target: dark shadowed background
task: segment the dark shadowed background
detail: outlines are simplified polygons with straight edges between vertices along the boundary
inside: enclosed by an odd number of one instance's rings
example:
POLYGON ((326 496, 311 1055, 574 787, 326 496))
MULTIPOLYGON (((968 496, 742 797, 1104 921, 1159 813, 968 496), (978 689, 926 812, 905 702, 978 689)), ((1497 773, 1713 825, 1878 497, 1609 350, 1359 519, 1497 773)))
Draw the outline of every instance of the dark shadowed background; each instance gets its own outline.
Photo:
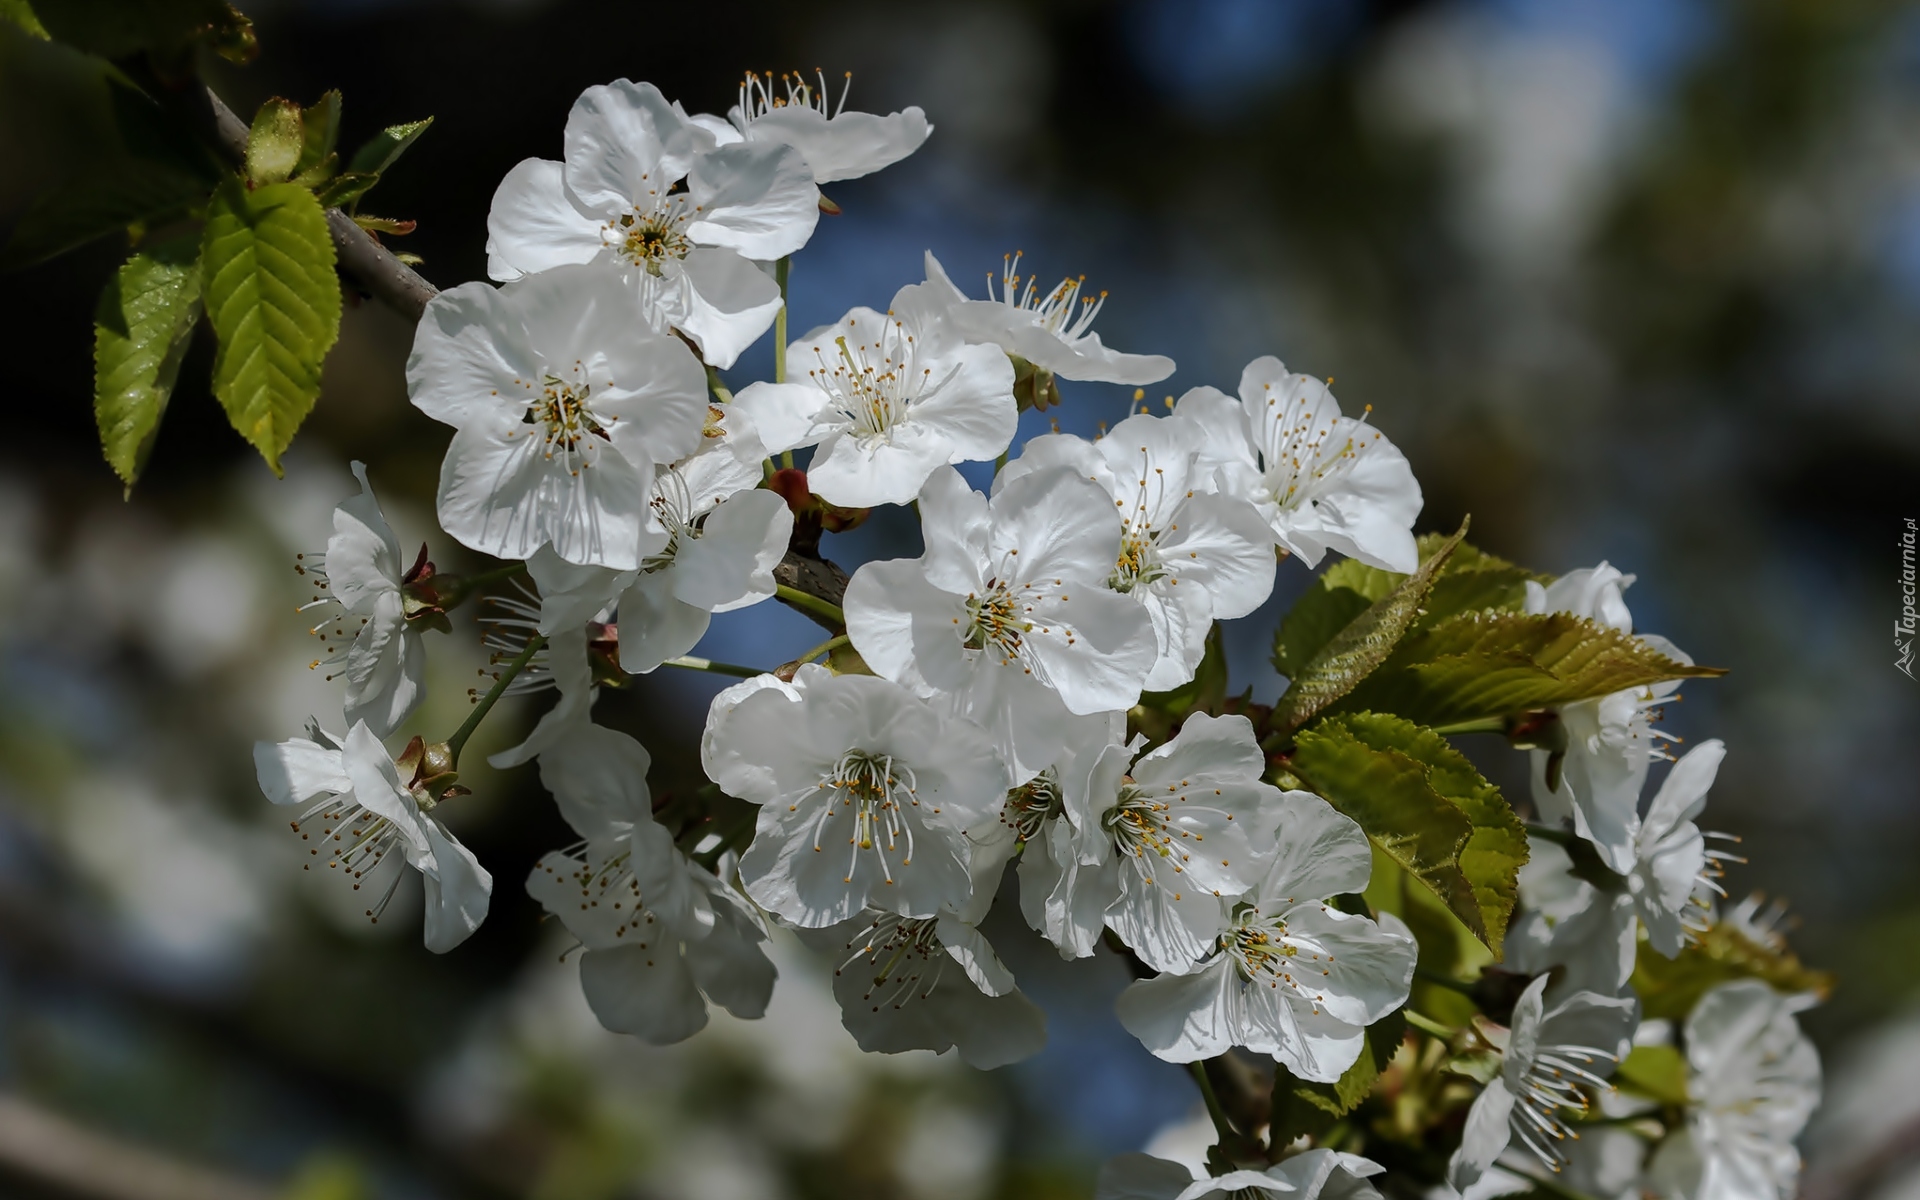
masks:
MULTIPOLYGON (((499 178, 524 156, 558 157, 567 109, 582 87, 622 76, 653 81, 692 111, 725 111, 743 68, 852 70, 852 108, 923 107, 937 130, 919 155, 880 175, 827 188, 840 206, 792 268, 795 334, 920 279, 926 249, 972 287, 1015 249, 1045 282, 1070 273, 1111 294, 1097 325, 1108 343, 1180 362, 1147 402, 1205 383, 1232 390, 1246 361, 1264 353, 1325 377, 1405 450, 1426 492, 1423 530, 1452 530, 1468 512, 1481 547, 1552 573, 1607 560, 1640 578, 1627 595, 1638 625, 1731 672, 1667 709, 1666 728, 1731 748, 1704 822, 1746 839, 1729 886, 1790 899, 1802 956, 1841 977, 1831 1004, 1806 1018, 1835 1078, 1812 1137, 1814 1190, 1892 1200, 1920 1193, 1920 685, 1894 669, 1900 532, 1920 498, 1920 8, 1868 0, 1140 0, 1128 3, 258 2, 259 61, 208 70, 232 108, 343 90, 346 146, 402 119, 437 121, 363 207, 421 223, 403 244, 442 287, 483 276, 487 203, 499 178)), ((195 346, 146 477, 130 502, 98 456, 91 419, 91 307, 125 246, 102 244, 4 280, 0 461, 0 1195, 34 1195, 7 1146, 65 1140, 99 1162, 148 1151, 219 1170, 246 1196, 977 1200, 1090 1195, 1094 1164, 1190 1117, 1189 1084, 1125 1037, 1108 1006, 1125 973, 1108 959, 1068 965, 1005 922, 1006 955, 1053 1020, 1041 1058, 984 1076, 931 1056, 861 1057, 841 1031, 818 964, 781 942, 782 990, 766 1022, 728 1021, 667 1052, 601 1033, 520 881, 538 855, 571 839, 529 772, 476 773, 453 821, 497 879, 489 923, 453 955, 427 955, 405 901, 372 930, 351 899, 303 875, 251 776, 250 742, 290 736, 309 712, 337 725, 338 693, 312 674, 291 555, 322 546, 352 458, 366 460, 403 540, 457 570, 463 553, 431 526, 432 491, 447 432, 406 405, 407 323, 373 302, 350 306, 320 403, 277 482, 228 428, 204 385, 211 345, 195 346)), ((658 675, 603 698, 596 713, 652 750, 656 790, 691 787, 710 677, 658 675)), ((818 640, 807 621, 767 604, 720 618, 698 654, 771 667, 818 640)), ((413 727, 445 736, 483 657, 465 619, 432 643, 434 696, 413 727)), ((1230 628, 1236 682, 1271 700, 1281 683, 1264 659, 1274 617, 1310 577, 1290 561, 1269 609, 1230 628)), ((917 551, 917 529, 898 511, 825 546, 843 565, 917 551)), ((1062 427, 1089 434, 1129 411, 1130 389, 1067 384, 1062 427)), ((736 388, 771 369, 765 341, 727 376, 736 388)), ((498 748, 538 710, 537 698, 485 734, 498 748)), ((1484 756, 1518 798, 1517 758, 1493 745, 1484 756)))

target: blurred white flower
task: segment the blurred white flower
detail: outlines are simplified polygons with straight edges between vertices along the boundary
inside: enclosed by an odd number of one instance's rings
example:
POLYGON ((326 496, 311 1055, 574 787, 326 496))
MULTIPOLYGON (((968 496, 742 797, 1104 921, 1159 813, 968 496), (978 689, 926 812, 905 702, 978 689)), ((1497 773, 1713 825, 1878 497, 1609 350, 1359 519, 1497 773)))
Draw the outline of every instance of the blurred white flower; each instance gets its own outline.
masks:
POLYGON ((935 918, 943 906, 960 907, 971 897, 970 854, 964 831, 990 813, 1004 794, 1006 772, 983 732, 965 721, 946 716, 897 684, 865 675, 835 676, 819 668, 796 678, 795 685, 760 688, 723 710, 717 702, 709 720, 709 770, 713 781, 730 794, 761 806, 753 841, 739 864, 747 892, 758 904, 805 929, 835 925, 870 907, 912 918, 935 918))
POLYGON ((1502 1051, 1501 1072, 1482 1090, 1469 1111, 1461 1144, 1448 1163, 1447 1182, 1463 1192, 1482 1179, 1515 1138, 1549 1170, 1558 1171, 1566 1159, 1561 1145, 1571 1134, 1564 1111, 1588 1109, 1587 1088, 1607 1089, 1606 1078, 1630 1048, 1639 1008, 1637 997, 1610 997, 1588 992, 1576 993, 1549 1009, 1542 999, 1549 979, 1543 974, 1530 984, 1516 1004, 1502 1051))
POLYGON ((1166 692, 1191 680, 1203 656, 1212 621, 1245 617, 1271 595, 1276 566, 1270 531, 1256 508, 1243 498, 1215 493, 1196 459, 1206 444, 1206 432, 1190 417, 1141 414, 1126 418, 1095 443, 1063 433, 1032 438, 994 480, 995 494, 1030 472, 1058 466, 1069 467, 1107 490, 1123 523, 1120 552, 1108 586, 1139 601, 1152 620, 1159 656, 1145 682, 1146 690, 1166 692))
POLYGON ((1181 397, 1175 412, 1197 419, 1209 433, 1206 458, 1219 469, 1218 490, 1251 500, 1270 524, 1274 541, 1312 567, 1331 549, 1387 571, 1410 573, 1418 566, 1418 550, 1411 528, 1423 505, 1421 490, 1402 452, 1363 420, 1344 417, 1327 384, 1308 375, 1288 373, 1279 359, 1267 355, 1248 364, 1240 381, 1238 402, 1213 387, 1194 388, 1181 397))
POLYGON ((666 533, 649 523, 649 497, 656 467, 690 455, 699 444, 707 409, 706 382, 700 363, 679 339, 647 329, 637 298, 616 274, 587 266, 563 266, 497 289, 483 283, 462 284, 432 298, 419 324, 407 369, 410 399, 427 415, 456 428, 441 469, 437 513, 446 532, 477 551, 523 560, 548 543, 567 562, 632 570, 665 545, 666 533))
POLYGON ((1701 997, 1684 1025, 1689 1104, 1687 1128, 1666 1140, 1649 1168, 1650 1181, 1665 1200, 1787 1200, 1797 1193, 1801 1159, 1795 1143, 1820 1100, 1822 1072, 1818 1053, 1793 1016, 1811 1001, 1781 995, 1759 980, 1740 980, 1716 986, 1701 997))
POLYGON ((668 531, 667 546, 643 560, 641 570, 619 599, 621 668, 643 674, 691 650, 707 630, 712 614, 750 606, 774 595, 773 569, 785 554, 794 524, 791 510, 779 493, 759 488, 765 452, 749 419, 732 405, 711 407, 701 446, 693 455, 659 471, 652 488, 653 521, 668 531))
POLYGON ((1263 1170, 1241 1169, 1216 1177, 1197 1179, 1185 1164, 1134 1152, 1117 1156, 1104 1164, 1096 1184, 1095 1200, 1376 1200, 1380 1193, 1365 1180, 1385 1170, 1380 1165, 1360 1156, 1319 1148, 1297 1153, 1263 1170))
POLYGON ((354 725, 342 741, 310 726, 309 737, 255 744, 254 755, 258 784, 274 805, 306 806, 291 823, 308 847, 310 857, 351 878, 356 891, 365 883, 377 888, 382 874, 389 876, 385 892, 365 912, 376 922, 404 872, 397 866, 381 871, 391 854, 421 874, 426 894, 425 945, 434 953, 444 953, 467 939, 486 918, 492 877, 432 812, 433 798, 411 789, 401 777, 394 761, 364 721, 354 725))
POLYGON ((1335 1081, 1358 1057, 1364 1045, 1364 1027, 1406 1003, 1417 950, 1413 939, 1391 915, 1378 922, 1329 907, 1324 898, 1363 891, 1371 874, 1371 849, 1358 825, 1309 792, 1285 792, 1280 795, 1277 847, 1263 877, 1234 910, 1209 955, 1184 974, 1166 974, 1130 985, 1115 1004, 1120 1021, 1153 1055, 1172 1062, 1196 1062, 1237 1046, 1273 1057, 1302 1079, 1335 1081))
POLYGON ((940 468, 919 495, 925 553, 919 558, 867 563, 854 573, 844 603, 851 642, 874 671, 924 696, 942 696, 958 713, 987 729, 1021 783, 1054 761, 1064 747, 1069 716, 1124 710, 1134 705, 1158 655, 1150 618, 1142 605, 1105 587, 1116 566, 1122 528, 1107 492, 1067 467, 1027 473, 988 498, 970 489, 955 470, 940 468))
POLYGON ((1707 849, 1708 836, 1694 824, 1725 755, 1725 745, 1716 738, 1700 743, 1674 763, 1652 801, 1636 834, 1634 866, 1627 876, 1627 886, 1652 947, 1667 958, 1677 955, 1693 930, 1703 929, 1712 894, 1721 892, 1717 880, 1726 853, 1707 849))
POLYGON ((597 692, 590 646, 592 624, 606 617, 614 599, 634 578, 635 572, 565 562, 548 546, 539 548, 527 561, 527 572, 537 590, 537 605, 509 597, 496 598, 495 604, 509 615, 488 618, 495 627, 486 640, 496 664, 517 657, 536 633, 547 640, 509 686, 509 694, 555 689, 560 695, 520 744, 489 756, 489 764, 500 769, 527 763, 576 727, 588 723, 597 692))
POLYGON ((488 218, 488 273, 503 282, 565 264, 598 263, 612 269, 637 292, 645 318, 658 332, 679 328, 698 345, 706 362, 725 369, 771 325, 782 303, 779 287, 750 260, 773 260, 795 252, 809 240, 819 217, 818 193, 801 154, 783 145, 764 141, 716 147, 711 133, 689 120, 651 84, 622 80, 585 89, 568 116, 564 162, 526 158, 498 186, 488 218))
POLYGON ((925 253, 926 282, 949 298, 951 320, 968 341, 990 343, 1064 379, 1134 385, 1158 382, 1173 373, 1175 362, 1166 356, 1126 354, 1106 347, 1090 327, 1107 297, 1104 291, 1097 297, 1082 295, 1083 279, 1065 278, 1047 294, 1038 292, 1035 278, 1019 276, 1019 253, 1005 259, 998 296, 994 292, 994 276, 989 275, 986 300, 974 300, 954 284, 930 250, 925 253))
POLYGON ((364 720, 378 737, 392 733, 419 704, 423 693, 427 657, 420 633, 408 619, 403 583, 425 564, 425 546, 413 572, 407 569, 396 539, 373 494, 364 463, 350 464, 362 492, 340 502, 333 512, 333 532, 323 556, 301 555, 296 571, 313 577, 316 595, 302 610, 331 605, 338 609, 311 629, 330 650, 311 667, 342 665, 346 682, 344 712, 349 724, 364 720))
POLYGON ((830 504, 854 507, 910 502, 934 472, 947 463, 990 460, 1007 450, 1017 426, 1013 368, 996 347, 966 344, 947 319, 944 299, 926 285, 910 285, 897 292, 886 314, 861 307, 791 343, 787 356, 790 374, 805 372, 804 379, 783 383, 757 382, 739 391, 733 403, 748 414, 770 452, 817 446, 807 471, 810 488, 830 504))

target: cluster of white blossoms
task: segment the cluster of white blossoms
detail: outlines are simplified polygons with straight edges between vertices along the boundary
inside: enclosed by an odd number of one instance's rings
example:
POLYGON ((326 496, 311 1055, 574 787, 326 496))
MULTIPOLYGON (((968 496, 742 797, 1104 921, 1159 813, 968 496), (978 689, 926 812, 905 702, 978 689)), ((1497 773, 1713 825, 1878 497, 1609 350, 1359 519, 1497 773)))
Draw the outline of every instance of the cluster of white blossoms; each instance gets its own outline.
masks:
MULTIPOLYGON (((555 703, 496 767, 532 762, 579 842, 541 858, 525 886, 575 941, 584 995, 607 1028, 666 1044, 702 1029, 711 1003, 758 1018, 776 984, 766 940, 784 928, 830 961, 846 1028, 867 1051, 948 1050, 984 1069, 1030 1057, 1046 1043, 1046 1018, 987 939, 1026 926, 1068 960, 1118 953, 1136 973, 1116 1016, 1150 1054, 1174 1063, 1257 1062, 1273 1083, 1273 1110, 1207 1098, 1220 1140, 1208 1178, 1147 1155, 1123 1155, 1101 1175, 1102 1197, 1378 1196, 1358 1126, 1283 1131, 1279 1105, 1286 1081, 1351 1108, 1350 1083, 1438 1067, 1482 1085, 1468 1112, 1431 1121, 1455 1132, 1441 1193, 1494 1194, 1538 1168, 1579 1166, 1566 1147, 1636 1045, 1685 1054, 1687 1119, 1634 1169, 1631 1186, 1689 1200, 1785 1197, 1798 1168, 1790 1146, 1817 1093, 1818 1062, 1791 1017, 1801 1000, 1750 979, 1708 990, 1684 1025, 1646 1021, 1631 983, 1642 942, 1670 960, 1738 914, 1719 915, 1721 851, 1694 825, 1725 751, 1709 740, 1676 760, 1643 808, 1651 763, 1669 757, 1653 724, 1671 679, 1529 708, 1534 800, 1539 815, 1503 960, 1515 994, 1456 1029, 1410 1009, 1421 950, 1407 922, 1367 897, 1380 862, 1405 875, 1428 850, 1376 822, 1392 816, 1296 774, 1272 707, 1223 698, 1216 626, 1260 609, 1288 559, 1312 568, 1331 552, 1390 581, 1433 582, 1412 529, 1423 499, 1406 457, 1364 418, 1345 415, 1327 383, 1256 358, 1231 394, 1203 385, 1088 438, 1053 431, 1015 445, 1021 411, 1059 402, 1058 380, 1141 386, 1170 376, 1171 359, 1113 351, 1090 328, 1104 301, 1071 278, 1046 291, 1009 259, 976 298, 927 255, 924 279, 775 349, 775 378, 731 390, 720 373, 784 319, 788 262, 835 206, 819 189, 904 159, 932 133, 922 112, 851 113, 817 79, 749 77, 727 118, 690 114, 645 82, 588 87, 567 118, 562 159, 522 161, 499 185, 488 221, 488 274, 429 302, 406 369, 412 403, 453 430, 438 479, 438 523, 520 589, 496 600, 494 685, 452 737, 387 749, 424 694, 424 631, 484 584, 406 561, 367 484, 339 507, 324 558, 305 559, 350 728, 258 747, 258 778, 311 855, 368 891, 375 920, 409 868, 425 883, 427 948, 448 951, 483 923, 492 880, 435 811, 459 793, 460 751, 501 694, 550 687, 555 703), (597 690, 669 665, 746 676, 714 698, 699 746, 712 802, 655 806, 640 742, 592 719, 597 690), (775 671, 743 671, 688 657, 712 616, 778 597, 821 622, 830 639, 775 671), (835 575, 817 539, 882 504, 914 505, 922 552, 835 575), (1368 1031, 1405 1010, 1414 1029, 1402 1043, 1368 1031), (993 463, 984 493, 956 466, 993 463)), ((1670 643, 1633 632, 1620 573, 1606 566, 1527 586, 1519 615, 1565 614, 1620 653, 1690 664, 1670 643)), ((1418 605, 1384 615, 1401 637, 1418 605)))

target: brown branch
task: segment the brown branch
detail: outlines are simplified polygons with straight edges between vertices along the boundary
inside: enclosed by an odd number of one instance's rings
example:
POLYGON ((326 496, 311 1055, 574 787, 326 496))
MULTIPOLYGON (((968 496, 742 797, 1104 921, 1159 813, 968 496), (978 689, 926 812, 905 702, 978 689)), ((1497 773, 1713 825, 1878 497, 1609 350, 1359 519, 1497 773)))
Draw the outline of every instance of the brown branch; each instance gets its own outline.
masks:
MULTIPOLYGON (((839 567, 828 560, 790 548, 782 561, 775 566, 773 573, 777 583, 805 592, 838 607, 843 607, 848 577, 839 567)), ((808 609, 793 605, 794 609, 834 633, 842 632, 839 625, 808 609)))
POLYGON ((15 1096, 0 1096, 0 1169, 88 1200, 273 1200, 280 1189, 180 1161, 97 1132, 15 1096))
MULTIPOLYGON (((338 208, 328 208, 326 215, 340 270, 352 277, 367 293, 380 299, 412 321, 419 320, 427 303, 439 290, 388 251, 374 236, 358 226, 348 214, 338 208)), ((209 88, 205 93, 215 142, 236 164, 244 163, 249 129, 209 88)))

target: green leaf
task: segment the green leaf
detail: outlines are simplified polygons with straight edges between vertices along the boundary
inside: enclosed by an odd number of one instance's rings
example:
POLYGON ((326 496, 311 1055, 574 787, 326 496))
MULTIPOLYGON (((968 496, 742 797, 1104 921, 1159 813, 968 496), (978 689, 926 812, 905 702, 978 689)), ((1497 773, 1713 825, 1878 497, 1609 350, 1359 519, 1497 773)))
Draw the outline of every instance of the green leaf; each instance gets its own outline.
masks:
POLYGON ((292 174, 301 160, 306 137, 301 107, 286 99, 275 97, 264 102, 258 109, 250 130, 246 153, 246 176, 255 187, 284 182, 292 174))
POLYGON ((1474 831, 1460 853, 1460 868, 1472 889, 1481 917, 1485 943, 1498 957, 1516 899, 1518 873, 1530 856, 1525 829, 1498 788, 1483 778, 1474 766, 1437 732, 1385 714, 1359 712, 1343 722, 1354 735, 1374 749, 1398 751, 1426 765, 1429 785, 1468 817, 1474 831))
POLYGON ((1471 819, 1430 784, 1427 765, 1397 750, 1371 747, 1341 721, 1334 718, 1301 733, 1287 765, 1307 786, 1360 825, 1375 845, 1432 892, 1483 942, 1488 935, 1471 885, 1461 867, 1460 856, 1475 832, 1471 819))
POLYGON ((318 397, 323 359, 338 335, 342 304, 334 253, 323 209, 312 193, 294 184, 271 185, 252 190, 232 179, 215 193, 204 233, 201 258, 207 313, 219 340, 213 375, 213 388, 235 429, 260 451, 270 467, 279 473, 279 458, 318 397))
POLYGON ((1746 978, 1760 979, 1783 993, 1813 992, 1823 998, 1831 992, 1834 978, 1829 973, 1805 967, 1783 944, 1761 944, 1724 922, 1717 922, 1670 960, 1641 941, 1631 984, 1642 998, 1645 1017, 1683 1020, 1706 991, 1720 984, 1746 978))
POLYGON ((199 315, 201 282, 198 267, 198 238, 189 234, 135 253, 116 273, 103 291, 95 318, 95 413, 105 457, 130 492, 148 458, 199 315))
POLYGON ((1296 729, 1353 689, 1389 655, 1418 615, 1434 579, 1465 535, 1469 525, 1464 520, 1459 530, 1436 549, 1413 574, 1405 578, 1358 615, 1322 646, 1295 676, 1275 707, 1272 719, 1274 726, 1285 731, 1296 729))
POLYGON ((1680 663, 1658 653, 1634 637, 1567 613, 1470 612, 1449 618, 1406 637, 1379 668, 1341 700, 1340 710, 1390 711, 1422 724, 1444 726, 1567 704, 1665 680, 1719 676, 1723 670, 1680 663))
POLYGON ((1272 661, 1277 671, 1291 679, 1301 674, 1316 654, 1346 626, 1388 592, 1401 577, 1382 572, 1373 573, 1388 582, 1374 594, 1364 588, 1377 580, 1352 580, 1343 568, 1351 566, 1371 571, 1354 560, 1345 559, 1323 572, 1285 615, 1275 636, 1272 661))
POLYGON ((342 103, 341 93, 337 90, 329 90, 313 105, 302 112, 303 138, 299 157, 291 172, 305 185, 314 186, 325 181, 337 166, 337 157, 334 152, 337 142, 342 103))
POLYGON ((337 174, 317 189, 317 194, 324 207, 348 207, 354 203, 378 182, 379 176, 348 171, 337 174))
POLYGON ((1635 1046, 1615 1071, 1614 1081, 1617 1086, 1670 1106, 1681 1107, 1689 1103, 1687 1087, 1688 1070, 1685 1058, 1676 1047, 1663 1045, 1635 1046))
POLYGON ((429 117, 418 121, 390 126, 361 146, 350 160, 347 170, 354 176, 366 177, 367 182, 346 196, 333 202, 337 204, 346 204, 355 201, 375 184, 380 177, 433 123, 434 118, 429 117))
POLYGON ((1333 1122, 1358 1107, 1371 1093, 1386 1065, 1391 1061, 1405 1035, 1406 1022, 1402 1011, 1395 1011, 1366 1029, 1365 1042, 1354 1063, 1333 1083, 1310 1082, 1295 1077, 1284 1065, 1276 1064, 1269 1128, 1272 1145, 1284 1145, 1302 1136, 1318 1139, 1332 1127, 1333 1122))

